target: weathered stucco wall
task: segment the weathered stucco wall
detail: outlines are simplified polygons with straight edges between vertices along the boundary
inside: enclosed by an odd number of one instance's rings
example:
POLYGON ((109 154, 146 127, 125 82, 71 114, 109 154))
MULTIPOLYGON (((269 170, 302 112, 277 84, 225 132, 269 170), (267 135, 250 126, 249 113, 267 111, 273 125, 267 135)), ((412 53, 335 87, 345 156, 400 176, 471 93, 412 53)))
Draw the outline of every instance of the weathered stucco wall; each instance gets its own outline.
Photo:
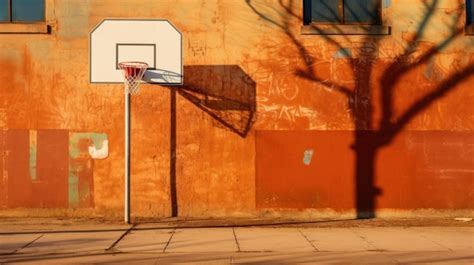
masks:
POLYGON ((474 38, 461 32, 450 40, 451 32, 464 27, 463 1, 442 0, 428 14, 422 1, 404 0, 383 1, 383 22, 391 27, 391 34, 384 36, 322 36, 301 34, 301 1, 173 0, 128 0, 78 1, 46 0, 47 22, 51 27, 51 34, 0 34, 0 207, 7 213, 19 208, 49 208, 47 214, 121 215, 123 204, 123 88, 119 85, 89 85, 89 31, 104 18, 167 18, 183 32, 185 85, 175 90, 159 86, 143 85, 141 94, 132 98, 132 216, 167 217, 171 212, 172 184, 175 177, 178 212, 180 216, 249 216, 271 211, 297 210, 302 212, 326 209, 341 211, 381 209, 410 210, 420 208, 451 209, 474 209, 474 92, 473 88, 474 38), (107 150, 108 156, 101 159, 90 157, 88 150, 91 145, 97 150, 107 150), (436 50, 436 45, 447 40, 447 45, 436 50), (427 27, 420 26, 428 16, 427 27))

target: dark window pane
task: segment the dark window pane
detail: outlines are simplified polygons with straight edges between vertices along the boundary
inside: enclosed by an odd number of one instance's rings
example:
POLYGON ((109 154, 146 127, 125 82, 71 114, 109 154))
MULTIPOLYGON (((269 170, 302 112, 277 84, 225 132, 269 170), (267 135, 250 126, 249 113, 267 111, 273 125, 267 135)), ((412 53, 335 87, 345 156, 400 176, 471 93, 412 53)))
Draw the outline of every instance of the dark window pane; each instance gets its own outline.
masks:
POLYGON ((12 20, 16 22, 27 22, 44 21, 44 15, 45 11, 44 4, 44 0, 12 0, 12 20))
POLYGON ((0 0, 0 22, 10 21, 9 20, 9 9, 8 0, 0 0))
POLYGON ((473 0, 467 0, 467 22, 468 24, 472 24, 473 23, 474 9, 474 5, 473 0))
POLYGON ((319 22, 338 22, 340 21, 339 17, 338 6, 339 1, 337 0, 312 0, 312 21, 319 22))
POLYGON ((344 18, 346 23, 368 23, 375 24, 379 22, 378 11, 380 0, 345 0, 344 5, 344 18))

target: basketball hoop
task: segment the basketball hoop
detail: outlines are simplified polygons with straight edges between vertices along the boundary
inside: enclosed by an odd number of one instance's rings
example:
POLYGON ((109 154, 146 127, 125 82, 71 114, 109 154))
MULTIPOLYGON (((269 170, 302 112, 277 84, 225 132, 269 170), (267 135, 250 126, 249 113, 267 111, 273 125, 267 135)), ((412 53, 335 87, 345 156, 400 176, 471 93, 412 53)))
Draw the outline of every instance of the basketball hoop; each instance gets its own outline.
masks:
POLYGON ((124 79, 125 87, 125 91, 130 94, 135 95, 139 93, 140 82, 146 71, 148 67, 148 64, 143 62, 119 62, 119 67, 122 71, 124 79))
POLYGON ((130 95, 135 95, 139 93, 139 88, 141 80, 148 67, 148 64, 143 62, 119 62, 119 67, 122 71, 124 80, 125 88, 125 156, 125 210, 124 208, 125 216, 125 222, 130 224, 130 132, 130 95))

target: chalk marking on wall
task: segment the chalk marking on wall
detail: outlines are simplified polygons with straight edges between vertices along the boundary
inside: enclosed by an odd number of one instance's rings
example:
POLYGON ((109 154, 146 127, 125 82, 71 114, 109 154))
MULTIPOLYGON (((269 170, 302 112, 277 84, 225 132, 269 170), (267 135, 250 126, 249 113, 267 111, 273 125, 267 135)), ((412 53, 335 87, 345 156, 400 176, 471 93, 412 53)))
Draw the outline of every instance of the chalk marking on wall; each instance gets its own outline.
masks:
POLYGON ((201 57, 205 56, 206 53, 208 48, 207 45, 207 41, 205 40, 199 40, 191 39, 191 37, 188 41, 188 47, 194 57, 201 57))
POLYGON ((31 180, 33 181, 37 180, 37 176, 36 172, 37 166, 37 131, 35 130, 30 130, 29 133, 29 171, 31 180))
POLYGON ((286 87, 282 87, 280 88, 281 94, 285 99, 291 101, 295 99, 298 96, 299 90, 298 86, 295 84, 294 86, 286 87))
POLYGON ((303 162, 306 166, 309 166, 311 164, 314 152, 314 149, 308 149, 304 151, 303 162))
POLYGON ((273 96, 282 97, 287 100, 290 101, 294 100, 297 96, 299 92, 299 87, 295 84, 291 86, 287 84, 282 83, 279 79, 279 84, 274 84, 273 79, 271 79, 267 95, 269 96, 273 96))
POLYGON ((263 104, 259 104, 258 109, 259 109, 258 113, 260 117, 261 122, 264 122, 265 118, 272 120, 272 123, 275 124, 275 129, 284 129, 279 127, 280 121, 284 121, 291 126, 295 123, 298 118, 307 118, 310 124, 310 129, 323 129, 326 127, 320 122, 318 112, 310 108, 304 107, 299 104, 295 106, 292 106, 284 104, 273 104, 275 103, 267 105, 263 104))
POLYGON ((295 121, 295 117, 293 111, 292 113, 290 107, 286 106, 282 106, 282 107, 278 116, 278 120, 282 119, 282 118, 287 120, 292 123, 296 122, 295 121))

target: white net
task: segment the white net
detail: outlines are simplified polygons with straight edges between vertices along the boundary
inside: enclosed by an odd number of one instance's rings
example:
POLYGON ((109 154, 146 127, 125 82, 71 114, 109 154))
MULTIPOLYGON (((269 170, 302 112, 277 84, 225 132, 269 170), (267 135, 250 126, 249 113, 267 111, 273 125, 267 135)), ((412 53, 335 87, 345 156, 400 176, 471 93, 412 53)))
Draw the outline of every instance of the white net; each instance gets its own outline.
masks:
POLYGON ((140 84, 143 77, 148 67, 148 64, 143 62, 122 62, 118 64, 122 71, 124 79, 125 87, 127 93, 134 95, 140 93, 140 84))

